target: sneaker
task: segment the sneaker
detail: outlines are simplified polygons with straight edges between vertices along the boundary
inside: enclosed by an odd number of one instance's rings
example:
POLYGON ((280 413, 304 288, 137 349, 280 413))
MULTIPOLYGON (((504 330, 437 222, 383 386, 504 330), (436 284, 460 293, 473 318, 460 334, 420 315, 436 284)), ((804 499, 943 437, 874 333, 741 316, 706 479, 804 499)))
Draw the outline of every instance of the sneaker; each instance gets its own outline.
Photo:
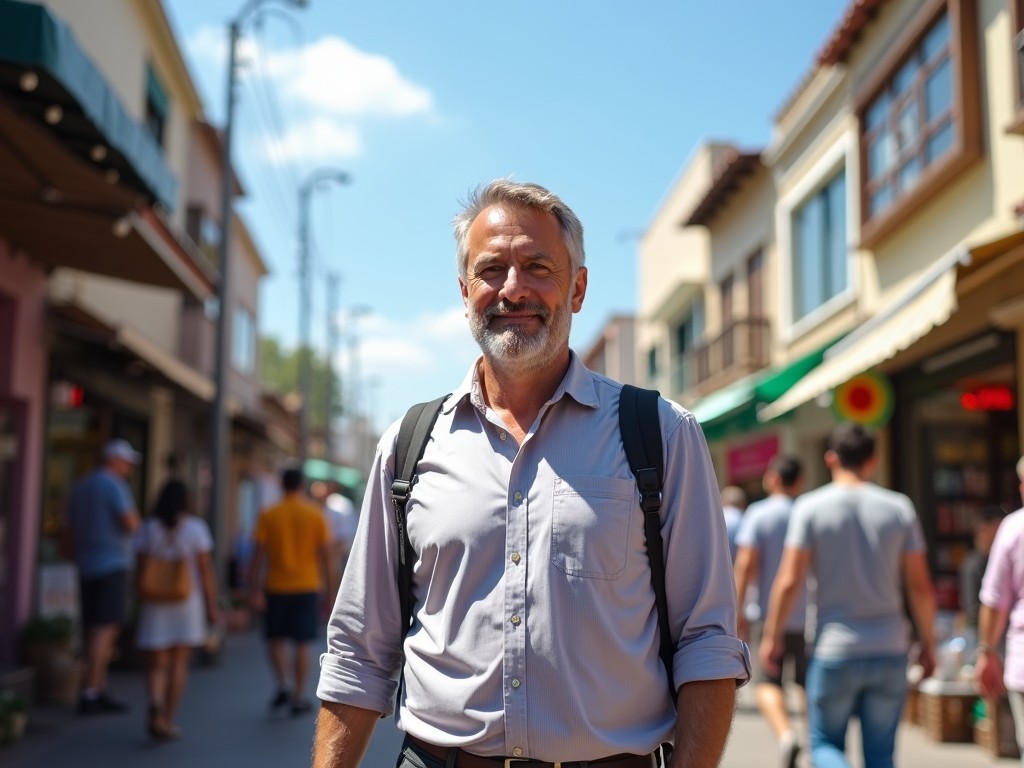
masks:
POLYGON ((270 709, 272 713, 276 712, 288 704, 291 699, 289 691, 284 687, 278 689, 276 694, 270 703, 270 709))
POLYGON ((122 713, 128 711, 129 707, 126 703, 113 699, 106 691, 102 691, 94 700, 97 707, 97 711, 101 713, 122 713))
POLYGON ((801 749, 799 742, 794 739, 783 739, 779 745, 779 752, 781 760, 780 765, 784 768, 796 768, 797 764, 797 759, 801 749))
POLYGON ((79 697, 78 710, 79 714, 84 715, 89 715, 109 713, 122 713, 128 711, 128 706, 124 703, 116 700, 111 697, 104 691, 94 697, 88 697, 83 694, 79 697))
POLYGON ((307 700, 296 700, 292 702, 290 709, 291 715, 296 716, 304 714, 310 711, 312 707, 310 702, 307 700))

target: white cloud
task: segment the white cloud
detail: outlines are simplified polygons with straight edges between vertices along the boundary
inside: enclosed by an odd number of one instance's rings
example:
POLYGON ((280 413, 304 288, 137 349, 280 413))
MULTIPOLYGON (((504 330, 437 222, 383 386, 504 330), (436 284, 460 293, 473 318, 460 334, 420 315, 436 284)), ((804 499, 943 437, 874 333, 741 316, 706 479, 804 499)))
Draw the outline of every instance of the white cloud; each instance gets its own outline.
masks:
POLYGON ((288 98, 314 108, 348 116, 381 115, 403 117, 427 113, 432 109, 433 99, 429 90, 405 78, 391 60, 383 56, 361 51, 339 37, 327 36, 300 49, 273 53, 266 59, 268 71, 288 98))
POLYGON ((284 164, 294 161, 317 160, 348 158, 359 155, 362 150, 361 134, 354 125, 341 125, 327 118, 316 118, 307 122, 293 124, 285 129, 284 134, 280 139, 275 136, 262 136, 261 143, 263 152, 273 163, 284 164))
MULTIPOLYGON (((359 351, 361 367, 370 375, 394 376, 399 375, 408 376, 414 372, 417 377, 439 372, 446 373, 466 367, 479 351, 469 331, 462 307, 458 306, 434 312, 424 312, 411 321, 398 322, 379 315, 371 315, 361 320, 359 351)), ((455 375, 461 377, 461 371, 455 375)))

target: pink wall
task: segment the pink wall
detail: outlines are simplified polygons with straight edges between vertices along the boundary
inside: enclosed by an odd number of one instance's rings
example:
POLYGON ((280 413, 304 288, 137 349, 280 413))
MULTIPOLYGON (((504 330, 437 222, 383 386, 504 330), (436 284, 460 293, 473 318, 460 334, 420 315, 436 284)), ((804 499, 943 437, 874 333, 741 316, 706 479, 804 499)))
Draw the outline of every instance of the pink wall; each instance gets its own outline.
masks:
MULTIPOLYGON (((13 577, 14 593, 14 619, 19 624, 32 615, 39 527, 43 440, 45 423, 46 361, 45 337, 47 278, 41 266, 22 255, 13 255, 7 241, 0 237, 0 291, 14 300, 14 326, 0 328, 0 334, 13 337, 11 367, 6 376, 0 378, 0 387, 7 385, 2 394, 27 402, 27 409, 24 442, 22 446, 21 503, 14 515, 15 527, 11 534, 17 538, 13 577)), ((0 660, 10 657, 13 633, 0 633, 0 660)))

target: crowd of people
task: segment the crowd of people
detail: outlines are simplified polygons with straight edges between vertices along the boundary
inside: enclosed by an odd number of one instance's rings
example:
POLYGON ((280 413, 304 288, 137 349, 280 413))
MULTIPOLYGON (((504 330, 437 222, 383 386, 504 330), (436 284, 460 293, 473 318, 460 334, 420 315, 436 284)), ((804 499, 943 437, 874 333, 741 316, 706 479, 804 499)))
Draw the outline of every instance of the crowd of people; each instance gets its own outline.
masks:
MULTIPOLYGON (((607 768, 711 768, 719 764, 731 726, 737 689, 753 679, 757 704, 778 741, 778 765, 794 768, 805 749, 816 768, 847 766, 846 731, 851 718, 859 718, 866 768, 890 767, 904 699, 911 638, 925 676, 934 669, 936 604, 920 519, 909 497, 874 484, 875 437, 858 424, 836 426, 823 457, 832 481, 805 491, 803 465, 795 456, 777 455, 762 478, 765 497, 749 505, 742 488, 719 488, 703 432, 692 414, 671 401, 656 398, 657 447, 638 469, 622 446, 630 414, 620 407, 622 384, 588 370, 568 345, 572 316, 583 307, 587 286, 582 223, 558 196, 538 185, 499 180, 478 188, 455 220, 456 269, 470 329, 483 354, 434 414, 411 482, 396 482, 404 432, 397 421, 381 438, 358 518, 350 500, 288 468, 282 475, 282 499, 259 514, 238 578, 262 618, 273 682, 270 711, 301 715, 313 709, 305 695, 310 649, 327 628, 317 687, 319 706, 313 757, 316 768, 357 768, 378 719, 394 713, 404 734, 399 768, 478 768, 515 764, 607 768)), ((185 689, 189 655, 219 614, 209 532, 182 482, 170 480, 142 524, 126 480, 140 456, 122 439, 106 445, 102 466, 75 486, 68 515, 80 574, 87 671, 79 705, 83 715, 125 710, 107 690, 106 672, 125 614, 133 571, 137 590, 155 561, 185 561, 187 597, 141 599, 136 644, 148 654, 146 730, 158 741, 181 736, 175 718, 185 689)), ((1020 735, 1024 730, 1024 514, 987 509, 978 518, 976 548, 962 569, 965 612, 978 637, 977 683, 986 698, 1008 694, 1020 735)), ((1024 458, 1017 467, 1024 494, 1024 458)))

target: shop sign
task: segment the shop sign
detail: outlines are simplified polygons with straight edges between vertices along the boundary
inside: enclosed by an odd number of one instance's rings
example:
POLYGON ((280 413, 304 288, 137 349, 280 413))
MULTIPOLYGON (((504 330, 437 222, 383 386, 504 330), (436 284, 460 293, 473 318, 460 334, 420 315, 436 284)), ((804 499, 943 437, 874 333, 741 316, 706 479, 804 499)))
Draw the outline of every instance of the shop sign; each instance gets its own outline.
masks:
POLYGON ((726 466, 728 483, 737 483, 761 477, 767 469, 770 462, 779 453, 779 440, 777 435, 770 435, 763 438, 730 448, 726 454, 726 466))
POLYGON ((961 404, 964 409, 970 411, 1011 411, 1014 406, 1014 393, 1010 388, 1004 385, 990 385, 976 388, 961 394, 961 404))

